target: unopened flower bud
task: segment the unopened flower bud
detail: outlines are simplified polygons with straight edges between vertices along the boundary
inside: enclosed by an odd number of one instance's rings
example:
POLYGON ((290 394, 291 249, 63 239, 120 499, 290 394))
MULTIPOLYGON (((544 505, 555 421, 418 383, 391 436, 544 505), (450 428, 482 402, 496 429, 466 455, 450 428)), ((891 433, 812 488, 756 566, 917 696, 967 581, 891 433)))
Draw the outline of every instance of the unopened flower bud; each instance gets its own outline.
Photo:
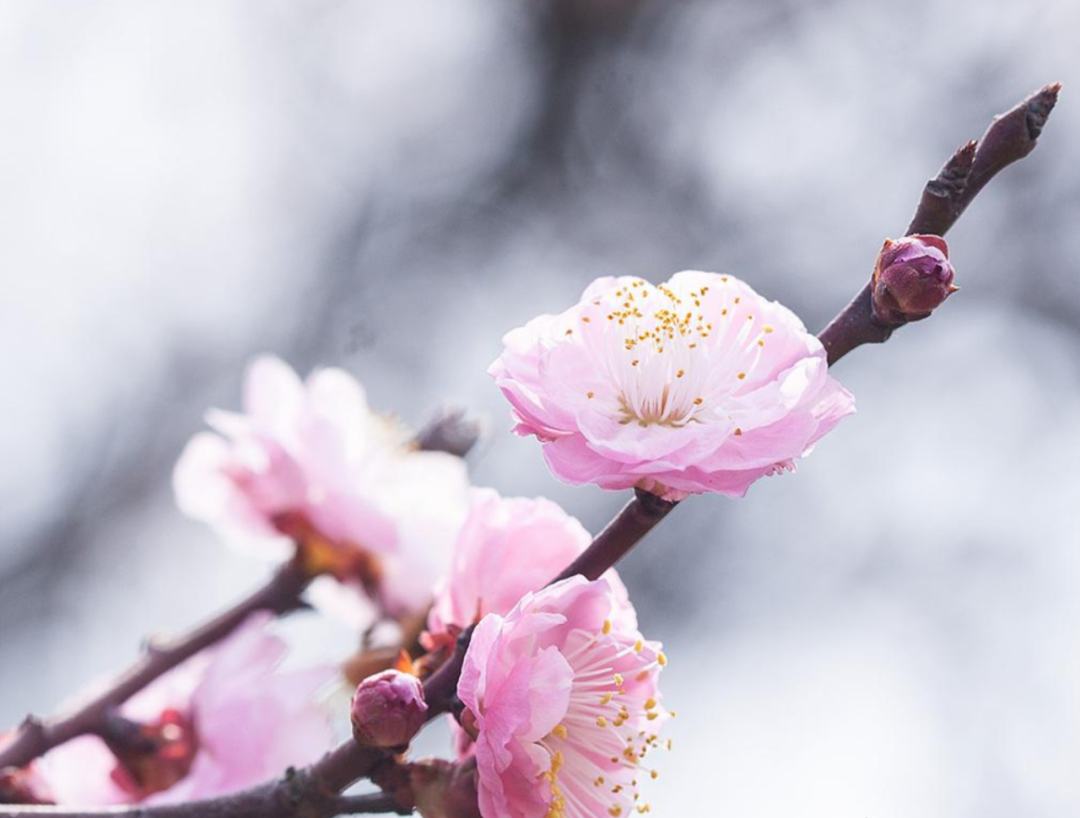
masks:
POLYGON ((373 747, 388 748, 406 747, 423 725, 428 707, 424 699, 422 684, 416 677, 396 670, 387 670, 361 682, 352 699, 351 715, 354 738, 358 743, 373 747))
POLYGON ((944 238, 932 235, 914 235, 895 240, 886 240, 875 265, 872 282, 872 302, 875 319, 892 326, 926 318, 958 287, 953 286, 954 270, 948 258, 948 248, 944 238))

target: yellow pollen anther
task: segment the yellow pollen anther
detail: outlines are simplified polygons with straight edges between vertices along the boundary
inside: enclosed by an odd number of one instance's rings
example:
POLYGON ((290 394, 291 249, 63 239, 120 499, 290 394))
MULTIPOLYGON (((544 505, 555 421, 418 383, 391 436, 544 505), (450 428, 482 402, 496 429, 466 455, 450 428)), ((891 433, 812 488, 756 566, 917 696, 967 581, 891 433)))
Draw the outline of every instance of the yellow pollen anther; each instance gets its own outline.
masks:
POLYGON ((766 334, 771 333, 775 330, 774 329, 771 325, 766 325, 763 329, 763 330, 766 334))
POLYGON ((587 317, 582 317, 582 321, 586 323, 592 322, 590 318, 586 316, 587 317))
POLYGON ((703 399, 702 397, 698 397, 694 399, 693 403, 696 405, 702 405, 703 403, 703 399))
POLYGON ((604 620, 602 631, 605 636, 611 633, 613 625, 611 620, 604 620))
POLYGON ((739 380, 744 380, 746 377, 746 373, 744 372, 740 372, 737 376, 739 380))
POLYGON ((659 717, 659 713, 657 712, 649 712, 647 715, 647 719, 650 721, 654 720, 659 717))
POLYGON ((642 652, 644 645, 643 640, 640 639, 636 641, 634 647, 634 651, 638 653, 642 652))
POLYGON ((620 686, 620 687, 624 684, 624 680, 623 676, 619 673, 615 673, 613 676, 613 680, 616 686, 620 686))
POLYGON ((565 331, 565 335, 568 336, 573 334, 573 330, 572 329, 568 329, 565 331))
POLYGON ((592 391, 587 391, 585 396, 589 399, 593 399, 595 397, 595 393, 592 391))
POLYGON ((667 666, 668 662, 666 655, 661 651, 657 656, 657 660, 658 664, 662 666, 667 666))
POLYGON ((607 727, 608 723, 607 718, 601 716, 596 719, 597 726, 602 728, 607 727))
POLYGON ((645 710, 653 710, 657 705, 657 701, 653 698, 649 698, 644 705, 645 710))
POLYGON ((552 733, 559 738, 565 740, 568 736, 568 730, 564 725, 560 724, 553 728, 552 733))
POLYGON ((608 809, 608 813, 614 818, 618 818, 622 813, 622 808, 619 806, 614 806, 608 809))
POLYGON ((681 369, 676 373, 676 378, 681 378, 685 375, 685 371, 681 369))
POLYGON ((650 770, 650 777, 654 780, 658 778, 660 773, 656 770, 652 770, 651 772, 650 770))
POLYGON ((611 702, 614 693, 608 692, 601 697, 600 703, 602 705, 606 705, 611 702))

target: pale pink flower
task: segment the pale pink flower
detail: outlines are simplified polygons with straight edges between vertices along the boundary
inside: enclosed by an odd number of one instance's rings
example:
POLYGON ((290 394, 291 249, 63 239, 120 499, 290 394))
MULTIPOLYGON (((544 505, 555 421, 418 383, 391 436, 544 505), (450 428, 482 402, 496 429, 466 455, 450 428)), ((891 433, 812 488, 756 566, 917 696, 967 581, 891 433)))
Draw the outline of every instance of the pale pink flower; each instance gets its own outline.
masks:
POLYGON ((465 660, 457 692, 467 708, 462 722, 475 729, 480 808, 484 818, 586 818, 627 815, 643 803, 637 796, 639 783, 653 775, 646 758, 659 747, 658 728, 666 715, 659 707, 658 674, 666 661, 658 643, 646 642, 633 624, 625 619, 625 610, 607 579, 590 582, 577 575, 523 598, 505 617, 490 613, 476 627, 465 660))
POLYGON ((167 803, 217 796, 248 787, 282 774, 289 767, 313 762, 333 743, 332 724, 316 699, 317 692, 337 676, 334 668, 327 666, 286 672, 279 669, 287 649, 282 640, 264 631, 271 616, 257 613, 228 639, 170 671, 132 697, 120 710, 122 716, 144 727, 144 734, 158 743, 159 750, 149 755, 133 754, 125 767, 98 736, 81 736, 54 749, 41 758, 38 769, 57 803, 91 806, 142 802, 167 803))
MULTIPOLYGON (((243 415, 211 409, 206 418, 218 434, 200 433, 191 440, 176 466, 174 481, 179 507, 189 515, 212 524, 230 541, 275 556, 286 556, 291 546, 286 535, 308 527, 338 552, 343 566, 354 560, 370 571, 373 562, 383 597, 378 604, 394 613, 421 608, 430 598, 431 587, 447 565, 453 540, 466 514, 467 478, 462 460, 449 454, 416 450, 404 429, 370 411, 361 385, 340 369, 319 369, 304 382, 281 360, 264 356, 252 363, 245 378, 243 415)), ((313 590, 318 600, 335 594, 330 581, 313 590)), ((342 611, 354 603, 330 598, 327 603, 342 611)), ((349 581, 348 571, 339 571, 339 579, 349 581)))
MULTIPOLYGON (((441 583, 428 618, 428 629, 432 635, 456 634, 489 613, 506 614, 527 592, 539 590, 557 576, 587 548, 593 538, 580 523, 552 501, 542 498, 504 498, 492 489, 474 488, 471 493, 470 512, 457 538, 449 574, 441 583)), ((625 588, 613 568, 607 575, 619 596, 629 604, 625 588)))
POLYGON ((543 315, 504 336, 505 350, 488 370, 513 406, 517 434, 534 435, 542 442, 546 461, 558 477, 572 484, 594 483, 609 490, 639 486, 672 501, 706 491, 741 497, 759 477, 794 469, 794 459, 807 455, 814 443, 854 410, 853 397, 829 376, 823 346, 786 307, 763 298, 742 281, 730 276, 691 271, 675 274, 667 284, 657 286, 633 277, 602 278, 590 285, 577 305, 558 315, 543 315))

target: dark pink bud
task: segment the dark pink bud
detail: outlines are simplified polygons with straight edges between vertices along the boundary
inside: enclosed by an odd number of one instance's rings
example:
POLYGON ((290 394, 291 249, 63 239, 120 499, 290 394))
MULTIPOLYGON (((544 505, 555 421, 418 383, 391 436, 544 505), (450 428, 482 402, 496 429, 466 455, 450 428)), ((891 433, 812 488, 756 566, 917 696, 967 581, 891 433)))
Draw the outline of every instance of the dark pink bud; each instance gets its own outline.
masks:
POLYGON ((405 748, 425 723, 428 707, 424 699, 422 684, 416 677, 396 670, 387 670, 366 679, 360 683, 352 700, 351 715, 354 738, 358 743, 379 748, 405 748))
POLYGON ((957 290, 953 283, 955 273, 948 257, 948 248, 944 238, 932 235, 914 235, 895 240, 886 240, 875 265, 872 282, 872 294, 873 312, 876 319, 888 325, 897 325, 925 318, 953 292, 957 290))

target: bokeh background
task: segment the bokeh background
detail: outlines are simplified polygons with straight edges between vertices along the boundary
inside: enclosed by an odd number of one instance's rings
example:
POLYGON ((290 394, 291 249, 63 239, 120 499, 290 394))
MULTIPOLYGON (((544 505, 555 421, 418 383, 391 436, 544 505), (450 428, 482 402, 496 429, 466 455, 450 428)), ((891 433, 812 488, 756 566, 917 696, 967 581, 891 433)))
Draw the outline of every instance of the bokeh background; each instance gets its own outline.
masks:
MULTIPOLYGON (((0 725, 51 707, 89 679, 123 666, 149 631, 181 628, 258 583, 269 569, 229 552, 172 506, 170 468, 208 405, 237 406, 242 368, 251 355, 272 350, 299 368, 340 364, 364 381, 373 403, 418 424, 442 403, 464 406, 487 418, 488 437, 471 460, 475 481, 510 494, 553 496, 595 531, 625 498, 554 482, 534 442, 511 437, 503 401, 484 373, 505 332, 537 313, 565 308, 594 276, 629 273, 659 281, 683 267, 730 271, 790 305, 816 331, 862 284, 884 236, 902 232, 923 184, 954 148, 1038 85, 1062 79, 1066 90, 1036 153, 992 183, 949 237, 963 290, 930 321, 901 331, 887 346, 860 349, 835 369, 861 408, 794 475, 760 482, 743 502, 704 497, 687 503, 624 564, 647 634, 667 642, 675 748, 650 794, 656 815, 830 818, 1050 818, 1080 815, 1080 292, 1080 54, 1076 0, 913 0, 900 4, 846 0, 138 0, 0 1, 0 589, 0 725)), ((308 649, 336 639, 309 628, 308 649)))

